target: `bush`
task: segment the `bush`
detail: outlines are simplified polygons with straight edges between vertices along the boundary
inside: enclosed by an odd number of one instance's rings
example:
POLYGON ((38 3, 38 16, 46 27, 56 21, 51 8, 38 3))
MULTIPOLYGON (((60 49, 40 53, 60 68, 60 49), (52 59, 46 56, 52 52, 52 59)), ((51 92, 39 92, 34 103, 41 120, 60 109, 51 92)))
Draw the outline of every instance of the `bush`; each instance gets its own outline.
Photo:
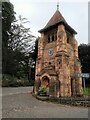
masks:
POLYGON ((16 78, 9 75, 3 75, 2 78, 2 87, 7 87, 12 86, 10 87, 14 86, 12 85, 17 86, 16 82, 16 78))
MULTIPOLYGON (((90 95, 90 88, 88 87, 86 87, 86 94, 87 96, 90 95)), ((83 89, 83 95, 84 93, 84 87, 83 89)))
POLYGON ((13 87, 26 86, 31 86, 32 85, 32 81, 31 84, 27 79, 23 78, 21 78, 19 79, 14 76, 6 75, 4 74, 2 77, 2 87, 13 87))
POLYGON ((40 88, 39 86, 38 94, 41 95, 47 95, 47 91, 46 86, 41 86, 40 88))

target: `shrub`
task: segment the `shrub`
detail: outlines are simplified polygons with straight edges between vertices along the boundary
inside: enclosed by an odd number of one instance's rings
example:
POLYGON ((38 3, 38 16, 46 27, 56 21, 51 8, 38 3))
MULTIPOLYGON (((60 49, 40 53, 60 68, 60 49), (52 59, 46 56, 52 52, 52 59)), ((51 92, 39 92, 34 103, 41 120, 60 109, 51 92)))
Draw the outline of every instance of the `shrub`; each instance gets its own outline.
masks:
MULTIPOLYGON (((88 87, 86 87, 86 94, 87 96, 90 95, 90 88, 88 87)), ((84 93, 84 87, 83 89, 83 95, 84 93)))
POLYGON ((22 78, 19 79, 14 76, 6 75, 4 74, 2 77, 2 87, 13 87, 26 86, 31 86, 33 84, 31 83, 27 80, 28 79, 22 78))
POLYGON ((39 86, 38 94, 41 95, 46 95, 47 93, 47 91, 46 86, 41 86, 40 88, 39 86))

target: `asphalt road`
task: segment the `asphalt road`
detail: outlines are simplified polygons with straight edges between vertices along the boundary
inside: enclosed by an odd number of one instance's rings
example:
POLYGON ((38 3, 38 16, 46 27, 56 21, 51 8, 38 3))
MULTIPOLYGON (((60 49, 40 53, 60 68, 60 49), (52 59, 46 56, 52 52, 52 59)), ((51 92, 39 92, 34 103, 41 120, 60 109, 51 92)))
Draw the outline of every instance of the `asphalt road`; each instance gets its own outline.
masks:
POLYGON ((29 87, 25 87, 23 88, 3 88, 2 103, 2 117, 5 118, 88 118, 88 108, 80 107, 72 107, 64 105, 57 104, 51 103, 40 101, 33 97, 32 96, 30 93, 32 90, 33 89, 29 87))

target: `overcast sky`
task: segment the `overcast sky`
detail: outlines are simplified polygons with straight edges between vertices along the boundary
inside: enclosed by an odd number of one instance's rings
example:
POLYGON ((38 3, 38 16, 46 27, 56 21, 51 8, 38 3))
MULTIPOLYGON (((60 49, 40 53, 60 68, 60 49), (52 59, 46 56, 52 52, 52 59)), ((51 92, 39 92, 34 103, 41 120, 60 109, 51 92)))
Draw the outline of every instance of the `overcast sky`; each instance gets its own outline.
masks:
MULTIPOLYGON (((42 29, 47 23, 52 16, 55 12, 57 8, 57 4, 58 0, 41 0, 43 1, 39 0, 10 0, 10 1, 14 6, 14 10, 17 14, 17 16, 19 15, 23 15, 21 16, 26 18, 31 22, 28 24, 28 28, 29 26, 32 32, 35 36, 40 36, 40 33, 39 35, 38 30, 42 29)), ((78 0, 78 2, 76 2, 72 0, 72 2, 69 0, 69 2, 66 2, 66 0, 60 0, 59 3, 59 10, 69 25, 73 27, 77 32, 76 38, 78 42, 78 44, 83 43, 88 43, 88 0, 78 0)))

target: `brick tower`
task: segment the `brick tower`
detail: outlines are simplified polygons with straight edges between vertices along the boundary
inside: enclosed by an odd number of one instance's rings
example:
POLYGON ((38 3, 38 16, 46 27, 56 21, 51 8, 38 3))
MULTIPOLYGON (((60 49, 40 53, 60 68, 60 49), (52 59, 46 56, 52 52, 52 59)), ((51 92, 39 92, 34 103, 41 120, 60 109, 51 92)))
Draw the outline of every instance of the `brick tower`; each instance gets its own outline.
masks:
POLYGON ((48 86, 49 92, 48 91, 49 96, 62 97, 67 97, 79 95, 82 95, 82 79, 77 77, 76 74, 81 72, 81 65, 78 56, 78 47, 77 42, 74 35, 78 33, 70 26, 68 24, 58 9, 56 11, 47 24, 43 29, 39 30, 40 34, 41 32, 41 37, 38 42, 38 57, 36 61, 36 70, 35 81, 34 92, 37 93, 40 86, 48 86))

